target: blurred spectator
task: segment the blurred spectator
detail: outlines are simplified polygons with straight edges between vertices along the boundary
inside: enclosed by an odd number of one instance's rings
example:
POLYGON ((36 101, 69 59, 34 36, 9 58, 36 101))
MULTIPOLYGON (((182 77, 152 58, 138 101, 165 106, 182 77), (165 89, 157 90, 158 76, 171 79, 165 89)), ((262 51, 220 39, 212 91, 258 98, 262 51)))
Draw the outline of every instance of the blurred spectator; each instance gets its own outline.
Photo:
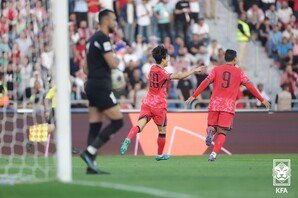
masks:
POLYGON ((41 54, 41 63, 43 67, 49 71, 50 71, 53 65, 54 52, 53 51, 46 43, 43 50, 43 52, 41 54))
MULTIPOLYGON (((88 19, 89 31, 92 32, 92 28, 96 27, 96 24, 98 20, 97 18, 99 10, 100 10, 100 5, 99 0, 87 0, 88 6, 88 19)), ((89 37, 88 35, 87 39, 89 37)))
POLYGON ((283 90, 276 95, 275 103, 277 106, 276 110, 282 111, 291 110, 292 104, 292 97, 290 92, 289 91, 289 85, 287 84, 283 84, 281 85, 282 89, 283 90))
POLYGON ((265 47, 266 44, 269 38, 270 28, 270 22, 268 18, 266 17, 260 26, 259 31, 259 40, 260 40, 263 47, 265 47))
MULTIPOLYGON (((189 76, 188 78, 182 79, 181 78, 178 82, 177 89, 178 97, 182 103, 190 97, 193 91, 193 85, 191 80, 189 76)), ((183 68, 181 72, 185 72, 188 70, 185 68, 183 68)))
POLYGON ((279 18, 283 24, 284 25, 286 26, 290 21, 290 18, 293 13, 292 8, 288 6, 288 2, 287 1, 283 1, 281 7, 277 12, 277 14, 279 18))
POLYGON ((127 4, 121 9, 120 18, 120 22, 121 26, 124 30, 124 35, 126 40, 130 43, 132 43, 135 39, 136 22, 135 22, 137 19, 136 10, 136 6, 134 2, 134 0, 127 0, 127 4))
POLYGON ((210 45, 209 45, 207 49, 208 53, 208 56, 212 64, 217 64, 217 63, 219 60, 219 49, 222 48, 220 44, 218 44, 217 40, 212 40, 210 45))
POLYGON ((273 3, 267 11, 266 9, 265 15, 269 20, 270 22, 270 24, 273 28, 273 26, 277 25, 278 19, 277 10, 276 12, 276 7, 273 3))
POLYGON ((81 39, 82 38, 86 40, 90 37, 90 32, 87 26, 87 21, 82 20, 80 23, 80 25, 78 29, 78 33, 81 39))
POLYGON ((204 45, 207 46, 209 43, 209 27, 207 23, 205 22, 204 18, 200 18, 198 21, 198 23, 195 23, 193 26, 193 34, 198 34, 200 37, 204 45))
POLYGON ((272 57, 274 52, 278 51, 277 50, 277 45, 281 42, 282 38, 282 34, 279 30, 279 26, 277 25, 275 25, 271 31, 269 33, 269 39, 266 46, 269 57, 272 57))
POLYGON ((238 21, 237 39, 239 47, 238 46, 239 50, 238 56, 239 64, 242 67, 244 67, 244 60, 246 56, 247 53, 248 43, 250 39, 251 35, 249 26, 246 21, 246 14, 244 13, 242 13, 238 21))
POLYGON ((217 0, 205 0, 205 15, 207 19, 215 19, 216 17, 216 8, 217 0))
POLYGON ((20 100, 24 100, 25 101, 31 97, 31 88, 30 81, 32 76, 33 70, 33 66, 29 61, 29 59, 26 55, 23 59, 22 63, 20 67, 20 83, 19 92, 20 100))
POLYGON ((86 1, 87 0, 75 0, 74 13, 75 11, 76 19, 76 27, 80 27, 79 26, 82 20, 83 21, 88 21, 88 14, 87 16, 88 10, 88 5, 86 1))
POLYGON ((171 16, 173 12, 172 8, 167 5, 168 1, 169 0, 161 0, 154 8, 154 14, 156 17, 158 21, 158 28, 160 33, 160 37, 162 41, 165 37, 168 37, 172 39, 170 22, 171 20, 171 16))
POLYGON ((36 70, 33 74, 33 78, 32 76, 30 80, 31 94, 30 99, 31 103, 38 104, 43 104, 43 99, 45 92, 43 84, 43 81, 41 77, 39 72, 37 71, 36 70))
POLYGON ((142 35, 137 35, 136 40, 136 42, 133 42, 132 45, 133 51, 134 51, 137 58, 139 60, 143 63, 145 56, 145 54, 146 50, 147 52, 148 46, 144 41, 142 35))
POLYGON ((283 37, 281 43, 280 42, 277 46, 277 52, 279 60, 279 61, 283 61, 286 57, 287 59, 288 51, 292 49, 292 43, 285 37, 283 37))
POLYGON ((3 35, 7 33, 9 28, 8 21, 7 23, 7 19, 3 14, 0 18, 0 35, 3 35))
POLYGON ((190 20, 190 5, 188 1, 186 0, 180 0, 176 3, 174 13, 176 37, 180 37, 185 41, 183 42, 187 43, 188 39, 187 37, 190 20))
POLYGON ((263 10, 259 8, 257 4, 253 4, 251 8, 248 9, 247 14, 250 27, 251 31, 256 32, 257 32, 259 28, 265 17, 264 14, 263 10))
POLYGON ((174 47, 171 42, 171 41, 170 37, 165 37, 163 40, 163 44, 166 49, 168 50, 168 54, 171 56, 173 56, 175 52, 174 47))
POLYGON ((32 41, 30 37, 28 36, 27 35, 25 31, 24 31, 20 33, 20 38, 17 39, 16 42, 18 45, 20 49, 20 55, 22 59, 26 55, 28 51, 30 46, 32 45, 32 41))
MULTIPOLYGON (((270 101, 270 99, 268 95, 265 91, 264 89, 264 85, 261 83, 260 82, 257 86, 257 88, 261 94, 266 100, 270 101)), ((263 106, 261 102, 259 101, 258 100, 256 104, 257 108, 263 108, 263 106)))
POLYGON ((114 11, 115 11, 115 6, 116 0, 99 0, 102 8, 104 9, 108 9, 114 11))
POLYGON ((280 83, 281 85, 286 84, 290 85, 289 86, 289 92, 291 93, 292 97, 292 99, 296 99, 296 96, 295 96, 297 88, 297 81, 298 77, 297 73, 294 72, 292 68, 292 65, 287 65, 286 68, 285 72, 282 74, 280 83))
POLYGON ((276 4, 275 3, 276 0, 261 0, 261 7, 263 10, 264 11, 268 10, 268 8, 269 10, 271 6, 276 4))
POLYGON ((137 18, 138 30, 138 34, 143 36, 146 41, 148 41, 150 36, 151 30, 150 24, 152 15, 153 14, 152 11, 151 5, 150 5, 148 0, 142 0, 142 3, 138 4, 136 10, 137 18))
POLYGON ((200 9, 199 0, 189 0, 190 6, 190 16, 191 20, 194 20, 192 21, 197 22, 200 16, 199 17, 200 11, 200 9))

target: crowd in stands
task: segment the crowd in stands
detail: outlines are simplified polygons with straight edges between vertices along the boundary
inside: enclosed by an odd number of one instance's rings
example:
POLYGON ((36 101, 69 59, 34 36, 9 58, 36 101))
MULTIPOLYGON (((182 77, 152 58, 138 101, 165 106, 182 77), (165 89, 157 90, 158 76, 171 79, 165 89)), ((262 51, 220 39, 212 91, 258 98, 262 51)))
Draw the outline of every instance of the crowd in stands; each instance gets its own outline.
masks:
MULTIPOLYGON (((119 67, 124 73, 127 83, 123 89, 115 91, 122 109, 139 108, 141 100, 146 93, 148 87, 147 76, 151 66, 154 62, 150 52, 158 43, 162 43, 168 50, 171 60, 167 68, 168 72, 177 72, 187 70, 194 66, 205 65, 209 67, 206 73, 172 83, 169 93, 169 99, 177 101, 169 104, 169 108, 184 108, 184 102, 198 85, 204 80, 214 65, 219 65, 224 63, 225 46, 210 36, 209 24, 204 19, 216 20, 216 6, 217 0, 69 0, 69 41, 71 84, 71 100, 85 100, 84 83, 86 76, 82 69, 85 59, 85 47, 89 37, 98 30, 97 21, 97 13, 102 9, 110 9, 116 12, 118 24, 117 31, 110 37, 117 55, 121 60, 119 67)), ((53 26, 50 1, 44 0, 0 0, 1 4, 0 17, 0 85, 1 91, 6 92, 9 100, 42 104, 46 92, 50 86, 53 75, 53 51, 52 40, 53 26)), ((260 1, 242 0, 233 0, 236 10, 240 15, 244 15, 243 20, 250 28, 249 40, 259 40, 267 51, 269 56, 273 58, 280 69, 285 71, 282 78, 283 91, 289 90, 293 97, 296 92, 298 57, 298 44, 296 14, 295 9, 298 5, 294 4, 289 7, 287 2, 264 0, 260 1)), ((208 105, 204 101, 210 97, 212 88, 210 86, 190 108, 203 108, 208 105)), ((261 105, 256 103, 248 105, 244 103, 239 103, 237 108, 244 108, 261 105)), ((250 94, 245 91, 239 91, 239 98, 250 98, 250 94)), ((276 99, 280 101, 285 94, 282 94, 276 99)))
POLYGON ((297 98, 298 66, 298 23, 297 19, 298 15, 298 1, 290 0, 233 0, 234 7, 239 16, 238 27, 238 38, 240 53, 245 57, 247 46, 247 42, 251 40, 256 42, 259 41, 267 53, 269 57, 273 59, 275 67, 280 70, 280 85, 282 90, 276 97, 275 102, 279 110, 291 109, 291 101, 297 98), (250 29, 246 32, 244 29, 250 29))

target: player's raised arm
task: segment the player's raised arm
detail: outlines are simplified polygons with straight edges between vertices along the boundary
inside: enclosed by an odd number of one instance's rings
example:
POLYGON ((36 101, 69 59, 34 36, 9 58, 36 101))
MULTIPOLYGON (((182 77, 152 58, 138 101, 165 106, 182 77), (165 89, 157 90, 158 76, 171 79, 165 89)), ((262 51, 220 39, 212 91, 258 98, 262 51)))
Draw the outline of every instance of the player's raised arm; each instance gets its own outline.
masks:
POLYGON ((173 78, 173 80, 186 78, 191 75, 195 73, 199 73, 203 71, 205 68, 206 70, 206 66, 198 66, 200 67, 195 67, 188 71, 182 73, 172 74, 170 76, 171 81, 173 78))

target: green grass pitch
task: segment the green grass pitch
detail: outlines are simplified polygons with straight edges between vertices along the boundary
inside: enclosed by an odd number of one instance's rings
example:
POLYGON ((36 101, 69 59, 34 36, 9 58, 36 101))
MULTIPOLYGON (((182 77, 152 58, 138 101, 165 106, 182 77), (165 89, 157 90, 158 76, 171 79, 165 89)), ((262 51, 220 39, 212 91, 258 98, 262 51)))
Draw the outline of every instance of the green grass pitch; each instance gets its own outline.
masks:
MULTIPOLYGON (((211 163, 207 161, 208 156, 171 157, 168 161, 155 161, 154 157, 135 156, 106 156, 98 157, 97 162, 101 169, 111 172, 111 175, 86 175, 85 170, 86 166, 81 159, 77 157, 73 157, 73 184, 65 184, 54 181, 43 183, 8 185, 0 185, 0 198, 65 198, 69 197, 73 198, 120 197, 168 197, 225 198, 241 197, 242 198, 269 198, 273 197, 298 198, 298 154, 271 154, 269 155, 220 155, 215 163, 211 163), (275 188, 272 183, 272 159, 291 159, 291 167, 292 171, 291 186, 287 188, 288 193, 281 194, 277 194, 275 188)), ((56 167, 52 164, 52 168, 56 167)))

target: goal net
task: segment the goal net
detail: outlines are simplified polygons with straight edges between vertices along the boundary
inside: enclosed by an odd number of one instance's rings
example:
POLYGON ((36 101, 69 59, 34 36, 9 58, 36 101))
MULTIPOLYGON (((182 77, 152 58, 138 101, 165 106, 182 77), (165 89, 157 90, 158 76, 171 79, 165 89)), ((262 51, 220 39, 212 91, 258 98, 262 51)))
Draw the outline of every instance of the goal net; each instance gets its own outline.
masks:
POLYGON ((0 159, 0 184, 15 184, 13 183, 48 181, 57 178, 63 181, 71 181, 71 176, 70 129, 68 92, 63 83, 69 78, 68 49, 67 6, 68 1, 64 0, 54 1, 47 0, 35 1, 24 0, 26 1, 0 1, 1 5, 1 13, 0 44, 5 47, 0 48, 0 159), (54 113, 60 117, 57 123, 56 130, 51 133, 53 125, 47 124, 48 120, 45 115, 44 100, 46 95, 50 88, 55 85, 58 89, 56 96, 58 103, 54 113), (59 68, 60 75, 56 73, 56 68, 59 68), (63 128, 63 124, 68 126, 63 128), (51 11, 55 9, 55 13, 51 11))

